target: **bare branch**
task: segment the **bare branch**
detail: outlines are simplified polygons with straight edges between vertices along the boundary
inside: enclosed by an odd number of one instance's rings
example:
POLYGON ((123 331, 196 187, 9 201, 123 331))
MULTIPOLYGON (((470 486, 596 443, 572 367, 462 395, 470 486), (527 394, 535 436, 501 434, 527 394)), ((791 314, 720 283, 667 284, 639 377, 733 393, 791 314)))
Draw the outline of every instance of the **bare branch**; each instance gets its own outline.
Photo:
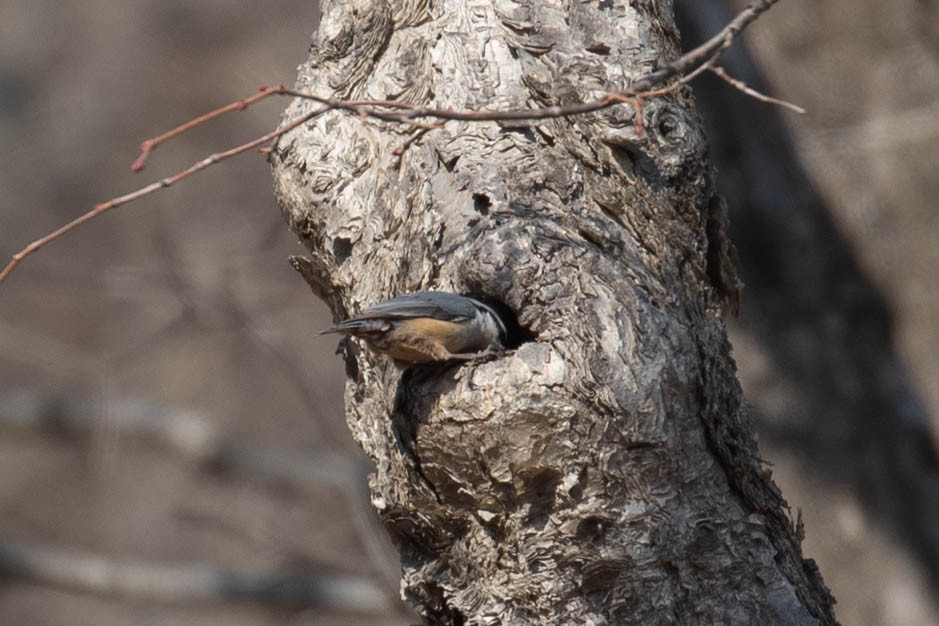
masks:
POLYGON ((805 114, 806 110, 798 105, 763 94, 749 87, 743 81, 732 78, 722 67, 714 66, 707 68, 713 73, 732 86, 749 96, 760 101, 781 106, 799 114, 805 114))
POLYGON ((739 33, 779 0, 754 0, 715 36, 657 71, 647 74, 620 91, 610 92, 600 99, 562 106, 513 110, 453 110, 413 105, 397 101, 379 100, 346 101, 293 90, 283 90, 284 94, 312 100, 330 107, 382 120, 409 123, 421 118, 434 118, 439 120, 486 121, 504 121, 535 120, 574 116, 599 111, 618 104, 629 103, 636 99, 662 95, 671 92, 698 75, 717 59, 732 43, 739 33), (676 76, 685 78, 662 89, 655 89, 676 76))
POLYGON ((36 252, 49 243, 62 236, 84 223, 110 210, 138 199, 170 186, 183 179, 214 164, 262 145, 305 123, 326 111, 330 107, 326 107, 311 112, 256 139, 226 151, 213 154, 174 175, 160 180, 130 193, 96 205, 89 211, 58 229, 31 243, 13 256, 11 260, 0 273, 0 283, 2 283, 23 259, 36 252))
POLYGON ((187 131, 196 126, 221 116, 229 112, 243 110, 252 104, 273 95, 281 94, 284 88, 280 86, 273 88, 266 86, 260 86, 258 94, 234 102, 188 121, 181 125, 154 138, 144 140, 141 144, 141 153, 131 166, 132 170, 136 172, 142 171, 145 167, 150 154, 161 144, 187 131))
MULTIPOLYGON (((344 100, 325 97, 282 87, 265 88, 259 93, 220 108, 183 124, 157 137, 143 142, 141 155, 131 165, 136 172, 143 168, 149 155, 157 146, 195 126, 229 112, 243 109, 253 103, 272 95, 286 95, 313 100, 324 106, 254 140, 226 151, 211 155, 182 171, 133 192, 96 205, 91 210, 60 228, 33 242, 17 253, 0 273, 0 285, 22 260, 73 229, 107 211, 155 192, 214 164, 262 145, 278 137, 329 110, 345 110, 363 117, 410 124, 422 128, 433 129, 443 120, 484 121, 539 120, 573 116, 596 112, 619 104, 630 103, 639 112, 642 99, 664 95, 674 91, 707 69, 711 69, 721 53, 729 47, 740 32, 779 0, 754 0, 711 39, 658 70, 642 77, 620 91, 611 92, 598 99, 561 106, 512 110, 455 110, 430 107, 389 100, 344 100), (676 77, 677 81, 663 87, 669 80, 676 77), (430 118, 437 121, 425 122, 423 118, 430 118)), ((758 97, 755 93, 744 89, 745 93, 758 97)))

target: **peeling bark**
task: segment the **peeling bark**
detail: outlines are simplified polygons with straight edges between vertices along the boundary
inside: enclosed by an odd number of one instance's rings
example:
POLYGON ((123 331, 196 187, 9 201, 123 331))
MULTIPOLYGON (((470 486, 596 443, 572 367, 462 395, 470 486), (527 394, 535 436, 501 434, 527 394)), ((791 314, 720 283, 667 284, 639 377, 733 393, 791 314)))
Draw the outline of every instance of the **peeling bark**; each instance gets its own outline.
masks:
MULTIPOLYGON (((529 124, 451 122, 431 132, 332 112, 285 136, 271 154, 278 200, 291 227, 310 249, 310 258, 293 261, 317 293, 328 300, 338 319, 394 294, 440 288, 503 304, 518 317, 517 349, 487 363, 415 366, 403 373, 355 343, 345 343, 347 419, 354 435, 377 466, 371 481, 374 505, 401 552, 405 593, 430 624, 832 623, 831 600, 812 562, 803 560, 784 502, 759 459, 726 341, 721 308, 735 298, 737 283, 730 263, 722 203, 713 190, 707 144, 688 92, 682 91, 643 106, 643 131, 636 130, 634 110, 625 105, 587 116, 529 124), (422 131, 399 158, 393 151, 422 131)), ((679 54, 670 2, 401 2, 349 0, 326 3, 309 59, 300 69, 298 89, 351 98, 393 99, 453 108, 517 108, 578 102, 623 86, 679 54)), ((297 100, 285 114, 291 119, 316 105, 297 100)))

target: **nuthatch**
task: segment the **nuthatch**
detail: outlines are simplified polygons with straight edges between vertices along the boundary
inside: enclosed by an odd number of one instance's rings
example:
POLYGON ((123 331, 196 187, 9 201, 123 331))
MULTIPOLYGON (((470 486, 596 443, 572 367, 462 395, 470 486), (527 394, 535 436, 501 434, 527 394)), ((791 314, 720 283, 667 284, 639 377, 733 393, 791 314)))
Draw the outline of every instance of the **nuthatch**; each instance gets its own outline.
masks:
POLYGON ((475 299, 447 292, 427 291, 406 294, 372 306, 358 315, 333 326, 322 333, 338 333, 362 338, 373 351, 388 355, 400 366, 434 361, 469 360, 478 357, 480 351, 487 353, 504 349, 507 336, 506 328, 501 318, 491 307, 475 299))

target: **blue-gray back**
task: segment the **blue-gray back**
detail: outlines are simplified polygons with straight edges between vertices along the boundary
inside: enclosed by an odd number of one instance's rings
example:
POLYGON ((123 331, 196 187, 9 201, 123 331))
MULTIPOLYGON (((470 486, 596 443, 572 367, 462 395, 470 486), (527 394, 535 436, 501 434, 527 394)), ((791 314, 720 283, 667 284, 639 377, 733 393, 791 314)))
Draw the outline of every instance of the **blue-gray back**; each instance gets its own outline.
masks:
POLYGON ((475 317, 477 309, 473 300, 453 293, 437 291, 426 291, 406 294, 377 304, 357 315, 352 319, 389 318, 408 318, 425 317, 444 320, 469 319, 475 317))

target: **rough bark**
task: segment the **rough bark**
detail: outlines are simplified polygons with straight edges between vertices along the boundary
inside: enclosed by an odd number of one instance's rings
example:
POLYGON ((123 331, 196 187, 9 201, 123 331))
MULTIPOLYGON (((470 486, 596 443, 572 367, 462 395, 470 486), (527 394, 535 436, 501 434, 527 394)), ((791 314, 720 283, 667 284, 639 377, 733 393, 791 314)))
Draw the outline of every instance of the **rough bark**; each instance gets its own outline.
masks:
MULTIPOLYGON (((532 124, 456 123, 428 132, 332 112, 285 137, 272 153, 277 194, 288 222, 310 249, 310 257, 293 262, 339 317, 395 294, 429 288, 461 292, 506 305, 520 322, 517 351, 483 363, 413 367, 402 375, 389 363, 353 343, 345 345, 347 419, 354 435, 374 461, 373 502, 401 552, 405 593, 431 624, 595 623, 832 623, 831 601, 812 562, 803 560, 784 502, 759 459, 729 354, 721 310, 737 286, 729 265, 722 204, 713 191, 706 141, 687 91, 646 103, 640 132, 629 106, 590 116, 532 124), (400 158, 393 150, 414 138, 400 158)), ((678 54, 670 2, 409 2, 351 0, 327 3, 298 87, 325 95, 394 99, 454 108, 511 108, 577 102, 624 85, 678 54)), ((286 113, 291 118, 315 106, 298 100, 286 113)))

